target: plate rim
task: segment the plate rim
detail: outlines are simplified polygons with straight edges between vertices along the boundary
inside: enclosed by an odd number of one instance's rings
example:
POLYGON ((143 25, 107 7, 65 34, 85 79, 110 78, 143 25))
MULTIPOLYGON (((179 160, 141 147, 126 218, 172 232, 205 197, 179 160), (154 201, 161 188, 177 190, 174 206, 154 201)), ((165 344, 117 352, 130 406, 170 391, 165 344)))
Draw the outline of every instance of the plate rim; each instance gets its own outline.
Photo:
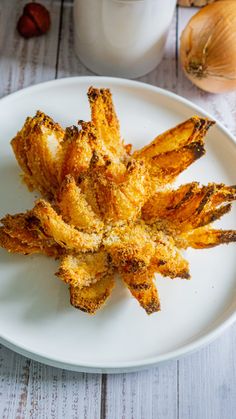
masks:
MULTIPOLYGON (((131 372, 151 367, 161 363, 180 358, 197 350, 210 343, 217 338, 229 327, 236 321, 236 310, 215 326, 213 326, 213 330, 194 340, 194 341, 179 348, 165 353, 165 354, 149 357, 140 360, 115 362, 103 364, 99 363, 77 363, 69 362, 56 357, 51 357, 45 356, 42 352, 32 351, 23 345, 19 345, 12 340, 3 336, 0 331, 0 343, 12 350, 22 355, 39 362, 55 367, 79 372, 98 373, 114 373, 131 372)), ((109 77, 90 75, 92 76, 84 76, 64 77, 35 84, 24 88, 5 96, 0 99, 0 104, 13 100, 15 97, 19 97, 25 93, 34 92, 45 86, 75 83, 84 83, 91 84, 99 82, 109 83, 124 86, 132 86, 155 92, 185 105, 204 116, 216 121, 217 126, 228 138, 236 147, 236 139, 232 133, 219 121, 213 116, 202 108, 189 100, 168 90, 144 82, 122 78, 109 77)))

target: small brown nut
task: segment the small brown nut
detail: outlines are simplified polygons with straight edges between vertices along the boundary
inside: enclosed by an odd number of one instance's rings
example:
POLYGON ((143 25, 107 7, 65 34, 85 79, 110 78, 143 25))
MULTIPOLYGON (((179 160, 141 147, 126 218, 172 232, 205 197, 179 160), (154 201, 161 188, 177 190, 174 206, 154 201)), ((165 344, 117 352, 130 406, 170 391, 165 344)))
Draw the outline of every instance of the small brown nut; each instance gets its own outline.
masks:
POLYGON ((28 38, 40 35, 40 33, 36 26, 34 22, 30 17, 26 15, 22 15, 19 20, 18 23, 17 27, 19 34, 25 38, 28 38))
POLYGON ((48 10, 44 6, 39 3, 32 3, 32 2, 25 5, 22 16, 19 18, 17 26, 18 31, 23 38, 28 38, 45 34, 49 30, 51 23, 50 15, 48 10))

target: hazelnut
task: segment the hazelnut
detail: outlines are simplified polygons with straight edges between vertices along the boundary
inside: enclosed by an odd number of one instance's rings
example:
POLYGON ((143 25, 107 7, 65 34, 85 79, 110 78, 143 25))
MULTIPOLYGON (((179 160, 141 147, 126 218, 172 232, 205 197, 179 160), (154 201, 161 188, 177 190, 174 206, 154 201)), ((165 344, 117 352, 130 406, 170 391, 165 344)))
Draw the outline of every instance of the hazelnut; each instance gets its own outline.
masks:
POLYGON ((32 2, 25 5, 22 16, 19 18, 17 26, 18 31, 23 38, 28 38, 45 34, 49 30, 51 22, 49 11, 45 7, 39 3, 32 3, 32 2))

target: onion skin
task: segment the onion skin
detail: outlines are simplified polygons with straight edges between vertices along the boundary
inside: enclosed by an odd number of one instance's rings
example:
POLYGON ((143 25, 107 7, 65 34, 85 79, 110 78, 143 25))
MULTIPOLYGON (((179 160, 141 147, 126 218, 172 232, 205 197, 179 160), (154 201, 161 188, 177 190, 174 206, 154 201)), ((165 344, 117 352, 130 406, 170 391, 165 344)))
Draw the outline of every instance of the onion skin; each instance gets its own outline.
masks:
POLYGON ((202 9, 191 18, 181 35, 180 54, 181 62, 185 73, 190 80, 198 87, 208 92, 215 93, 219 93, 236 90, 236 0, 221 0, 207 6, 202 9))

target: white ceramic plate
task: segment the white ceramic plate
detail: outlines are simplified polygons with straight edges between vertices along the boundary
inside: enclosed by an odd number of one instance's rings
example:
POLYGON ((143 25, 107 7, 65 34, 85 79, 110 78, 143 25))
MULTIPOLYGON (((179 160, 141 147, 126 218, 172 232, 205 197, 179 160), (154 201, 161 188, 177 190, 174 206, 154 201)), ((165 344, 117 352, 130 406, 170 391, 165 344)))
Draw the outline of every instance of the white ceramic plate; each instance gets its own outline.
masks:
MULTIPOLYGON (((79 371, 106 372, 132 371, 183 355, 198 348, 213 339, 235 319, 236 300, 235 295, 236 278, 235 245, 230 245, 208 250, 188 250, 185 255, 191 263, 192 281, 164 279, 158 275, 157 282, 162 304, 162 311, 151 316, 146 315, 122 284, 117 283, 112 295, 105 307, 93 317, 71 307, 67 287, 54 276, 58 263, 45 257, 12 255, 0 249, 0 326, 1 342, 12 349, 31 358, 56 366, 79 371)), ((36 195, 30 194, 20 181, 19 170, 11 149, 9 142, 23 123, 27 115, 32 115, 38 109, 43 110, 65 126, 73 124, 79 119, 89 119, 89 108, 86 95, 89 85, 111 88, 121 125, 122 133, 127 142, 131 142, 137 147, 143 146, 158 134, 194 114, 208 115, 191 103, 169 92, 141 83, 119 79, 91 77, 82 77, 52 81, 28 88, 0 100, 0 187, 1 217, 7 212, 14 213, 30 208, 36 195)), ((205 184, 209 181, 224 182, 228 184, 236 184, 236 152, 235 139, 218 123, 209 133, 206 144, 207 155, 194 164, 179 178, 178 183, 197 180, 205 184)), ((236 211, 234 207, 232 212, 217 224, 226 228, 236 228, 236 211)))

